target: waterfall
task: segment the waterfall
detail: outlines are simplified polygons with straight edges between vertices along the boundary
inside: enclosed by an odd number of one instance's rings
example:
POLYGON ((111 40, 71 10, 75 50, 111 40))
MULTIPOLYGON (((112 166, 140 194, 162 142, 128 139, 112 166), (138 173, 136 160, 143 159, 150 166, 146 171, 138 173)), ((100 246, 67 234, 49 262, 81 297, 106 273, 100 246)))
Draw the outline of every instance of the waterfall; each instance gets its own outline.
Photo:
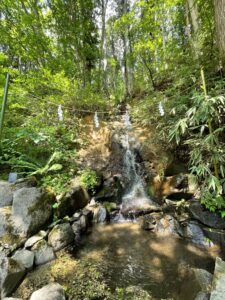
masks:
POLYGON ((132 128, 128 112, 123 116, 125 128, 125 133, 121 137, 121 143, 124 149, 123 168, 123 173, 124 179, 126 184, 125 193, 122 198, 122 202, 121 209, 122 212, 129 212, 133 210, 138 210, 145 209, 151 202, 147 195, 145 191, 144 182, 140 173, 140 167, 136 161, 135 149, 132 147, 132 143, 130 141, 129 133, 131 132, 132 128))

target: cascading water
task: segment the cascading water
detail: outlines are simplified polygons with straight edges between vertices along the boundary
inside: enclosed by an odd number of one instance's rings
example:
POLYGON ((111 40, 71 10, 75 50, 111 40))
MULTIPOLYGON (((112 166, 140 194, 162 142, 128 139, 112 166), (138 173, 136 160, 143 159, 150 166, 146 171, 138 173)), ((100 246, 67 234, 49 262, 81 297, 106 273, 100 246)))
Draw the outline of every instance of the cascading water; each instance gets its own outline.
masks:
POLYGON ((147 196, 145 191, 144 184, 142 177, 140 174, 139 166, 136 162, 136 158, 134 150, 130 141, 129 133, 130 133, 132 128, 128 111, 127 111, 123 118, 125 127, 125 133, 121 137, 121 143, 124 149, 123 170, 123 174, 126 184, 125 194, 122 198, 121 212, 124 214, 129 214, 136 211, 141 210, 147 209, 147 208, 152 202, 147 196))

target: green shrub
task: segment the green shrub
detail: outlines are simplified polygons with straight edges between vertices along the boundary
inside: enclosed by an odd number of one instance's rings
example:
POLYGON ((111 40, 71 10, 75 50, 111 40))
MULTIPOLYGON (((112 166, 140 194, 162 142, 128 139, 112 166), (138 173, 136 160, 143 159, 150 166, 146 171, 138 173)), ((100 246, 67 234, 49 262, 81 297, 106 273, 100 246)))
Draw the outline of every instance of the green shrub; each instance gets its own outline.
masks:
POLYGON ((95 192, 96 188, 99 184, 99 178, 97 174, 94 170, 86 169, 80 172, 80 177, 81 183, 84 187, 92 192, 95 192))

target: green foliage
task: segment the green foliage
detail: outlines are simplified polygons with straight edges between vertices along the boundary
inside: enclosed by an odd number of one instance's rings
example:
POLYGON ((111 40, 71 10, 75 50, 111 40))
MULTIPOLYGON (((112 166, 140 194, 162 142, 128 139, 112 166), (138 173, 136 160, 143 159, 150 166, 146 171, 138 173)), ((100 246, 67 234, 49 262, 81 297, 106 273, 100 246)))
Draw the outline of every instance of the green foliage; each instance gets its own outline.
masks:
MULTIPOLYGON (((223 95, 206 97, 201 93, 196 93, 192 99, 192 105, 186 113, 184 118, 178 120, 178 121, 170 131, 170 138, 171 140, 175 139, 179 144, 185 135, 185 139, 184 144, 188 145, 190 152, 190 169, 192 173, 196 175, 199 181, 202 182, 202 194, 201 199, 203 204, 211 211, 221 210, 222 214, 225 207, 224 189, 225 191, 224 181, 225 167, 224 126, 222 122, 222 117, 225 112, 225 98, 223 95)), ((215 95, 215 89, 210 92, 215 95)))
POLYGON ((80 176, 81 184, 83 184, 85 188, 93 192, 94 192, 96 188, 99 184, 99 178, 97 174, 94 170, 86 169, 80 172, 80 176))

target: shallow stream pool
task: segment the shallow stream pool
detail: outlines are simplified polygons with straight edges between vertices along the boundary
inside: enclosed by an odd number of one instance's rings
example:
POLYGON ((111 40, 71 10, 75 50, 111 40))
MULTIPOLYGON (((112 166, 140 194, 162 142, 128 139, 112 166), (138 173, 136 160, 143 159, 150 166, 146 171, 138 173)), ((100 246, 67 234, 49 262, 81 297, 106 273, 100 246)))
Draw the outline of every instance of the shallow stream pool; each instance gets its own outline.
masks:
POLYGON ((124 288, 131 286, 136 286, 148 291, 151 296, 155 299, 169 299, 190 300, 194 299, 199 290, 199 286, 195 279, 191 268, 198 268, 208 270, 213 274, 215 257, 220 253, 217 247, 207 249, 198 247, 181 239, 172 237, 158 236, 140 229, 139 225, 134 223, 122 223, 120 224, 99 225, 92 228, 90 235, 86 238, 84 249, 78 253, 80 259, 87 257, 93 259, 93 261, 101 261, 102 266, 101 271, 104 272, 104 278, 111 289, 124 288))

